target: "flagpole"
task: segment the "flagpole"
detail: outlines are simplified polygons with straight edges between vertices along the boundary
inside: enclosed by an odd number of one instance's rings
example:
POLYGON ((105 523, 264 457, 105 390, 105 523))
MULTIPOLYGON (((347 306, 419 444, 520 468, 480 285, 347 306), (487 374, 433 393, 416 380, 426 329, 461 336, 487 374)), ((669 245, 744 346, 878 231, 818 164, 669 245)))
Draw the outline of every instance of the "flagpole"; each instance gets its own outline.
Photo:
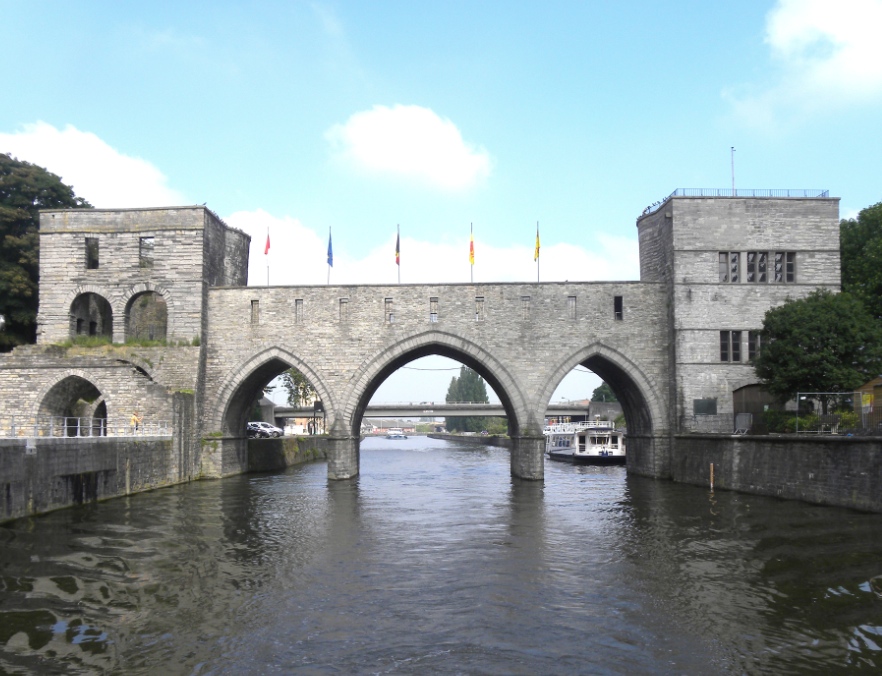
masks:
POLYGON ((470 223, 470 283, 474 284, 473 283, 474 254, 473 226, 473 223, 470 223))
POLYGON ((540 251, 539 228, 539 224, 537 219, 536 234, 536 249, 535 253, 537 266, 537 283, 541 282, 540 281, 540 251))
POLYGON ((396 257, 397 271, 398 279, 398 283, 400 286, 400 224, 397 224, 396 257))
POLYGON ((329 237, 327 257, 328 268, 327 277, 327 286, 330 282, 330 276, 331 268, 333 265, 332 240, 331 235, 331 228, 329 225, 329 237))
POLYGON ((265 249, 265 253, 267 257, 267 286, 269 286, 269 265, 268 254, 270 246, 269 226, 267 229, 267 243, 265 249))

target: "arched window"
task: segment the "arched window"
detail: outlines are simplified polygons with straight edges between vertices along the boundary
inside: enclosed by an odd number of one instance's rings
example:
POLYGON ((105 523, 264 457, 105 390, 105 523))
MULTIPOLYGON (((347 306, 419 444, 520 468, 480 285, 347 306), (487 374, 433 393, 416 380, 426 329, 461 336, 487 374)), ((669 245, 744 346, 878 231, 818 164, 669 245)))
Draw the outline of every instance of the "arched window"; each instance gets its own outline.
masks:
POLYGON ((167 305, 163 297, 159 293, 148 291, 135 296, 130 300, 127 308, 126 331, 126 340, 151 340, 162 341, 166 339, 167 329, 167 305))
POLYGON ((71 305, 70 311, 71 325, 70 329, 71 337, 82 336, 103 336, 111 339, 113 334, 112 319, 112 310, 108 301, 100 295, 93 293, 84 293, 77 296, 71 305))

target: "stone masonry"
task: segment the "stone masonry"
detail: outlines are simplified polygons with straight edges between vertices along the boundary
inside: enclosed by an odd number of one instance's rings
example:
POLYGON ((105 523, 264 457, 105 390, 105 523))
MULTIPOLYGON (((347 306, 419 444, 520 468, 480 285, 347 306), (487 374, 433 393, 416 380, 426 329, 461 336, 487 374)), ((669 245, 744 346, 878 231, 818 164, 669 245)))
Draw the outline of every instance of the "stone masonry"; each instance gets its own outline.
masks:
POLYGON ((430 354, 446 355, 478 370, 498 394, 508 414, 514 477, 543 478, 543 414, 555 389, 566 374, 581 363, 614 387, 628 421, 628 471, 670 478, 673 435, 698 431, 732 433, 734 423, 733 392, 757 383, 748 358, 766 310, 821 287, 839 290, 838 198, 672 196, 637 220, 641 266, 640 281, 618 282, 246 287, 249 237, 228 227, 205 207, 132 210, 66 210, 41 213, 41 272, 38 344, 0 356, 0 435, 12 415, 20 420, 84 409, 106 415, 108 423, 124 421, 136 406, 153 418, 175 420, 174 397, 182 392, 193 399, 188 434, 195 450, 177 477, 219 476, 248 471, 248 449, 243 427, 252 404, 268 381, 293 365, 305 374, 320 394, 330 432, 327 449, 329 478, 342 479, 358 475, 358 438, 362 413, 382 380, 409 361, 430 354), (131 303, 147 292, 160 295, 167 309, 166 344, 148 348, 126 343, 131 303), (112 336, 114 345, 72 348, 67 341, 83 333, 112 336))

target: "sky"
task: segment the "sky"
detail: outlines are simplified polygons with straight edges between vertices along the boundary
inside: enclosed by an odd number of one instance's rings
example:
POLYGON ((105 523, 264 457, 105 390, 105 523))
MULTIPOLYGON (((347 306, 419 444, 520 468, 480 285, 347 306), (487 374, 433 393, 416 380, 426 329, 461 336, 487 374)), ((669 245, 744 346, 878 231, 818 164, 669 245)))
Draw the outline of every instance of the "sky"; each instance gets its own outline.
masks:
MULTIPOLYGON (((882 156, 882 0, 747 0, 728 6, 697 2, 481 1, 160 2, 0 0, 0 59, 6 66, 0 108, 0 150, 53 171, 97 208, 205 204, 228 223, 252 235, 249 284, 286 285, 337 283, 396 283, 449 282, 546 281, 638 280, 636 219, 645 207, 682 188, 820 188, 841 199, 840 216, 847 218, 882 199, 878 158, 882 156), (328 236, 333 238, 333 268, 327 268, 328 236), (475 244, 475 265, 467 258, 472 230, 475 244), (395 241, 400 230, 400 266, 395 265, 395 241), (538 227, 541 245, 538 264, 533 258, 538 227)), ((562 398, 590 397, 581 378, 562 398)), ((403 385, 382 400, 406 401, 411 390, 403 385)))

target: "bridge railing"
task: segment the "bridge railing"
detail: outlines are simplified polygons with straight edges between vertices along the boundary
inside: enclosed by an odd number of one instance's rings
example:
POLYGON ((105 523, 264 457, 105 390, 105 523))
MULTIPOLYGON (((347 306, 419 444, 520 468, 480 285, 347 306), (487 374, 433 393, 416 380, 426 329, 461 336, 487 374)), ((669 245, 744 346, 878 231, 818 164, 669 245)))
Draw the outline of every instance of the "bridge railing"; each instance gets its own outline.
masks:
POLYGON ((774 197, 797 198, 829 198, 829 191, 818 189, 749 189, 689 188, 678 188, 668 196, 646 207, 641 215, 647 215, 655 212, 671 197, 679 196, 702 197, 774 197))
POLYGON ((0 438, 16 437, 21 438, 106 437, 161 436, 172 436, 172 426, 169 421, 143 421, 136 427, 130 424, 109 422, 103 418, 60 416, 0 416, 0 438))

